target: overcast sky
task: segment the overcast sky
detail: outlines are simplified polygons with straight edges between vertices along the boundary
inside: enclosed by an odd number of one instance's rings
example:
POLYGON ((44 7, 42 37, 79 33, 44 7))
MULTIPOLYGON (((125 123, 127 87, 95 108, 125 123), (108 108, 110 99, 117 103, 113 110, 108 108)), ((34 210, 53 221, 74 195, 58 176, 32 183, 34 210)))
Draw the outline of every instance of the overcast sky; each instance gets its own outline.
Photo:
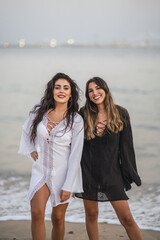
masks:
POLYGON ((125 39, 129 40, 140 39, 144 36, 154 36, 160 39, 160 0, 0 0, 0 42, 8 41, 11 42, 17 42, 20 38, 24 38, 27 42, 46 42, 55 37, 60 42, 64 42, 69 38, 73 38, 78 43, 82 42, 83 43, 93 42, 104 43, 113 40, 121 41, 125 39))

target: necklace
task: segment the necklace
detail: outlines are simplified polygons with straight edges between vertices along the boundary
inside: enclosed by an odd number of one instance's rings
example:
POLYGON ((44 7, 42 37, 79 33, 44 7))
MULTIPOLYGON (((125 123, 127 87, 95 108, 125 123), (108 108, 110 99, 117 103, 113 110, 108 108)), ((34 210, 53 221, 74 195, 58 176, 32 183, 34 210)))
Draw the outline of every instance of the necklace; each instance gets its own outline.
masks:
POLYGON ((99 115, 104 115, 106 113, 104 112, 98 112, 99 115))
POLYGON ((57 125, 61 122, 56 122, 52 120, 48 117, 48 122, 50 122, 56 125, 57 125))

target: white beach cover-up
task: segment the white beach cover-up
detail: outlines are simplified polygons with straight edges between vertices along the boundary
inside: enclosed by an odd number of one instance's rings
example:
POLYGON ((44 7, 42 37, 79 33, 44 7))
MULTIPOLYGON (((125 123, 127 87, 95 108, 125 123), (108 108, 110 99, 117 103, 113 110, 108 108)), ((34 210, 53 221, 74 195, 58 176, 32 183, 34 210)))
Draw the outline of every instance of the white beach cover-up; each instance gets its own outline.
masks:
POLYGON ((35 144, 32 142, 30 142, 30 128, 34 119, 36 115, 34 113, 30 113, 22 128, 22 134, 18 153, 27 156, 32 159, 33 163, 29 191, 27 199, 31 200, 36 192, 45 184, 47 185, 50 191, 50 195, 52 207, 69 202, 71 198, 61 204, 60 199, 60 191, 63 190, 73 193, 76 192, 83 192, 81 167, 80 164, 82 152, 84 137, 83 119, 77 112, 74 118, 72 129, 67 128, 65 132, 66 124, 66 119, 63 120, 48 133, 47 126, 47 117, 48 113, 45 114, 42 121, 38 124, 37 129, 37 135, 35 140, 35 144), (35 162, 30 155, 34 151, 38 151, 38 158, 35 162))

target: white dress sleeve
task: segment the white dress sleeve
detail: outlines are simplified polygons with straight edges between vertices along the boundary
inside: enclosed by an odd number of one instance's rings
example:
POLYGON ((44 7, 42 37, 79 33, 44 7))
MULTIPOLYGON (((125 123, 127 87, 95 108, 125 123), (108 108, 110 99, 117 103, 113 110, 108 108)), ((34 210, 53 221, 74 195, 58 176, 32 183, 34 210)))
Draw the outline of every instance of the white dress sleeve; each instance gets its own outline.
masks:
POLYGON ((69 192, 72 192, 72 188, 75 180, 79 172, 79 170, 81 167, 80 165, 82 152, 84 139, 84 126, 82 117, 78 114, 77 114, 75 118, 75 122, 73 124, 72 130, 73 132, 71 146, 71 150, 70 155, 68 161, 68 168, 66 177, 62 190, 69 192))
POLYGON ((21 137, 20 144, 19 148, 18 153, 26 156, 32 159, 30 155, 33 151, 36 151, 35 145, 34 143, 30 141, 30 129, 32 124, 35 117, 35 114, 31 113, 30 113, 29 117, 26 120, 23 126, 22 127, 22 133, 21 137))

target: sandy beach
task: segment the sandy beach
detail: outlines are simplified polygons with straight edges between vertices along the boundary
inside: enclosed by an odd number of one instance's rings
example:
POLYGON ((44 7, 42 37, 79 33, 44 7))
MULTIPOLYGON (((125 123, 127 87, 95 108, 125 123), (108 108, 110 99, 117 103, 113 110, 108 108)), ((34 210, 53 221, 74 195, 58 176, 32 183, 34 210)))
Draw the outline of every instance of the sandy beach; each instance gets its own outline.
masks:
MULTIPOLYGON (((24 221, 20 220, 22 221, 0 221, 0 240, 29 240, 31 239, 30 226, 30 221, 24 221)), ((126 240, 129 238, 128 237, 125 231, 122 226, 118 225, 112 225, 104 223, 100 223, 99 226, 99 230, 100 240, 116 240, 120 239, 122 240, 126 240)), ((81 223, 70 223, 66 222, 66 227, 65 236, 64 240, 86 240, 88 239, 85 227, 85 224, 81 223)), ((146 240, 160 240, 160 232, 158 231, 146 230, 142 230, 143 239, 146 240)), ((51 226, 51 222, 50 221, 46 221, 46 232, 47 238, 45 239, 49 240, 50 238, 51 226)))

